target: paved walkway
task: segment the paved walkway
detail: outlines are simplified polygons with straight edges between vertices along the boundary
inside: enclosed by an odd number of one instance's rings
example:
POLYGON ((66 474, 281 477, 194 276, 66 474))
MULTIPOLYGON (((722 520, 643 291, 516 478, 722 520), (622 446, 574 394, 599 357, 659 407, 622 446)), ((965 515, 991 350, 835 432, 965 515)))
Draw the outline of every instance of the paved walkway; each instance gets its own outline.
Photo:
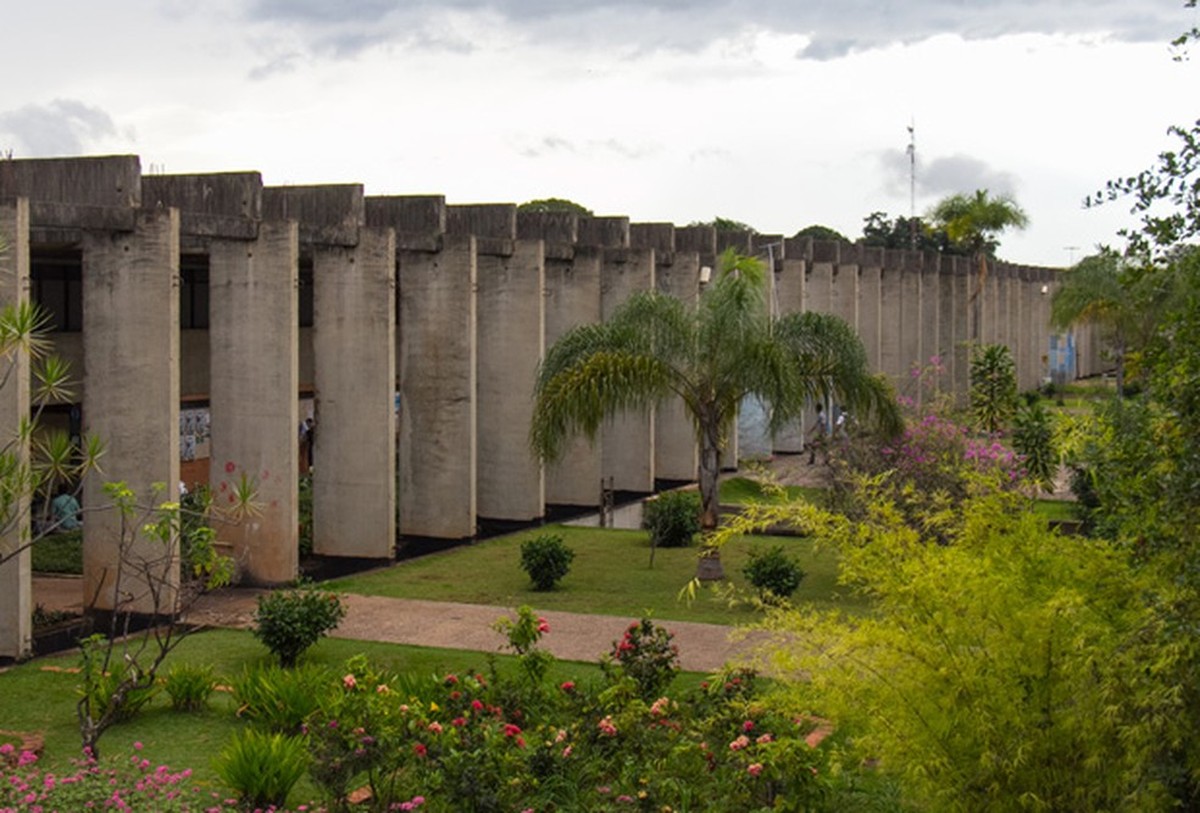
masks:
MULTIPOLYGON (((332 635, 337 638, 386 642, 486 652, 505 652, 506 638, 492 626, 501 616, 516 617, 515 609, 495 606, 391 598, 351 594, 344 596, 348 614, 332 635)), ((594 662, 611 650, 614 641, 620 638, 632 618, 546 611, 538 613, 548 622, 551 631, 542 638, 541 645, 559 659, 594 662)), ((729 627, 705 623, 661 621, 674 634, 683 670, 714 672, 749 648, 749 642, 731 640, 729 627)), ((259 590, 235 587, 204 596, 189 615, 190 622, 222 627, 249 628, 259 590)))
MULTIPOLYGON (((515 617, 515 609, 495 606, 403 599, 348 594, 344 596, 348 614, 332 635, 340 638, 488 652, 505 652, 506 638, 492 627, 501 616, 515 617)), ((608 652, 634 618, 547 611, 538 613, 548 621, 551 631, 542 638, 543 647, 560 659, 593 662, 608 652)), ((662 625, 674 632, 683 670, 716 672, 728 661, 749 650, 750 644, 743 640, 731 640, 732 627, 702 623, 662 621, 662 625)), ((191 623, 228 628, 250 628, 260 589, 238 587, 219 590, 201 597, 186 619, 191 623)), ((81 579, 39 576, 34 579, 34 599, 46 609, 82 610, 81 579)))

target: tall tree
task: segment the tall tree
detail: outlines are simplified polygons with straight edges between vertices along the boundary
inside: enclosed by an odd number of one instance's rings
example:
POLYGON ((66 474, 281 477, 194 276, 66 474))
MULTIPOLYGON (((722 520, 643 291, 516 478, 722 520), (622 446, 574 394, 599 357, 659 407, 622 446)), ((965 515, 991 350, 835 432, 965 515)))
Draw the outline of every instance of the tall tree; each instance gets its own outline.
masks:
POLYGON ((717 216, 712 221, 693 221, 689 226, 706 226, 713 227, 716 231, 725 232, 733 232, 742 231, 757 235, 758 231, 755 228, 743 222, 734 219, 717 216))
POLYGON ((974 314, 972 340, 979 340, 980 304, 979 296, 986 278, 988 258, 994 257, 999 235, 1009 228, 1023 229, 1028 223, 1027 214, 1007 195, 992 196, 987 190, 979 189, 972 195, 956 194, 943 199, 931 210, 930 217, 936 227, 943 228, 951 241, 966 250, 976 259, 979 268, 976 289, 971 296, 974 314))
POLYGON ((586 216, 593 216, 592 210, 580 204, 568 199, 558 198, 548 198, 528 201, 518 205, 517 210, 522 213, 547 213, 562 212, 586 216))
POLYGON ((536 454, 549 461, 561 455, 566 438, 580 430, 593 438, 604 419, 626 409, 646 408, 673 395, 681 398, 693 423, 700 452, 698 471, 703 527, 710 530, 717 525, 720 449, 732 429, 740 402, 750 394, 770 405, 773 429, 799 416, 809 401, 833 395, 863 420, 873 420, 886 430, 897 431, 902 423, 892 393, 882 378, 870 375, 864 347, 852 328, 835 315, 808 312, 773 320, 767 303, 764 267, 759 260, 727 251, 722 255, 719 274, 704 290, 695 307, 654 291, 636 294, 604 323, 579 327, 563 336, 547 353, 537 379, 531 441, 536 454))
POLYGON ((1164 314, 1181 296, 1180 277, 1169 268, 1139 267, 1106 248, 1098 254, 1083 259, 1073 269, 1062 275, 1062 283, 1051 299, 1051 321, 1054 327, 1061 329, 1081 324, 1097 326, 1111 344, 1115 364, 1117 394, 1123 394, 1130 354, 1138 351, 1150 341, 1164 314))

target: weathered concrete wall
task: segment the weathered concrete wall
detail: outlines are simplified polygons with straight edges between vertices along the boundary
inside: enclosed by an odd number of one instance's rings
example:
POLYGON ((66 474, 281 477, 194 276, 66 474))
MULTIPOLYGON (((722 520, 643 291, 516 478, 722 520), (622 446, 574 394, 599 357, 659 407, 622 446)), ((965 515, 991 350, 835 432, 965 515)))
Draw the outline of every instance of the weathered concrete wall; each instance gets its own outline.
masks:
POLYGON ((476 260, 477 414, 477 513, 486 519, 529 522, 544 514, 544 485, 541 464, 530 451, 529 432, 533 411, 532 394, 544 348, 544 252, 542 239, 516 239, 516 207, 511 205, 451 207, 446 210, 450 234, 476 235, 476 260))
POLYGON ((317 245, 314 250, 314 300, 315 432, 313 490, 314 550, 317 554, 390 559, 395 545, 396 515, 396 477, 394 399, 395 387, 395 233, 389 228, 361 228, 356 246, 317 245))
MULTIPOLYGON (((11 556, 0 569, 0 658, 22 658, 30 653, 32 640, 32 614, 31 551, 15 552, 29 540, 29 500, 27 495, 17 495, 15 505, 7 506, 11 518, 0 530, 0 556, 11 556)), ((29 201, 23 197, 0 203, 0 308, 15 307, 29 301, 29 201)), ((20 438, 19 428, 30 412, 30 376, 28 355, 18 352, 5 359, 3 373, 0 377, 0 445, 15 452, 17 460, 28 460, 29 442, 20 438)))
MULTIPOLYGON (((600 275, 602 248, 578 245, 579 217, 569 213, 519 213, 517 220, 518 237, 529 240, 538 239, 544 243, 544 346, 547 350, 572 329, 601 321, 600 275)), ((544 481, 545 502, 552 505, 595 506, 599 504, 601 491, 601 454, 598 439, 595 443, 582 435, 568 440, 561 459, 545 464, 544 481)))
MULTIPOLYGON (((653 492, 655 473, 654 409, 644 411, 631 410, 606 421, 602 429, 602 476, 612 479, 613 486, 617 491, 653 492)), ((606 248, 602 256, 601 287, 601 303, 602 317, 607 320, 615 310, 636 292, 653 289, 655 284, 655 262, 653 249, 606 248)))
POLYGON ((474 536, 476 520, 476 291, 475 239, 469 236, 447 236, 440 251, 401 250, 399 264, 401 352, 399 362, 401 401, 399 454, 400 490, 399 529, 402 535, 454 539, 474 536))
MULTIPOLYGON (((84 430, 105 441, 104 480, 125 482, 144 505, 179 497, 179 212, 175 209, 137 211, 133 232, 85 231, 82 238, 85 353, 84 387, 84 430), (165 491, 155 495, 153 484, 165 484, 165 491)), ((127 550, 125 570, 118 586, 116 579, 122 524, 116 512, 109 510, 90 513, 84 525, 84 597, 88 605, 105 611, 122 607, 146 614, 158 610, 138 569, 152 572, 151 580, 161 580, 162 600, 174 604, 174 586, 178 584, 178 560, 157 543, 139 537, 127 550)), ((107 505, 99 478, 87 478, 83 506, 98 507, 107 505)))
POLYGON ((869 364, 873 370, 881 370, 881 343, 883 338, 880 324, 881 308, 881 272, 883 260, 883 253, 881 249, 865 247, 862 256, 862 264, 859 270, 858 333, 863 343, 869 364))
MULTIPOLYGON (((631 241, 634 247, 653 250, 655 259, 655 287, 657 291, 680 301, 690 310, 695 310, 699 299, 700 255, 695 251, 676 251, 674 225, 667 223, 631 224, 631 241)), ((698 462, 698 449, 694 428, 681 398, 673 397, 656 406, 654 431, 655 453, 655 479, 673 481, 688 481, 696 479, 698 462)))
POLYGON ((213 240, 210 251, 210 296, 211 310, 208 351, 211 367, 211 450, 210 483, 218 508, 232 497, 232 489, 243 473, 256 485, 257 512, 218 524, 218 537, 232 544, 244 579, 257 584, 281 584, 293 580, 298 572, 298 497, 299 450, 296 441, 299 418, 297 400, 298 368, 297 290, 299 245, 297 224, 293 222, 261 224, 256 241, 213 240))

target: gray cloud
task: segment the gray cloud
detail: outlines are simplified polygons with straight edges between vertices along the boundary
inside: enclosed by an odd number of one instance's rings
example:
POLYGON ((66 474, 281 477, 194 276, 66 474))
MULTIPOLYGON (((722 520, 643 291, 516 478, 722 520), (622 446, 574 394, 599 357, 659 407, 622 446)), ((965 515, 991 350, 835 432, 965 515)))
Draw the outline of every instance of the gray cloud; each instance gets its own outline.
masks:
POLYGON ((347 56, 382 42, 445 47, 438 37, 430 37, 430 22, 450 12, 496 15, 537 39, 580 44, 594 43, 619 46, 635 53, 660 49, 696 48, 750 26, 812 39, 796 56, 807 59, 830 59, 899 42, 913 43, 941 33, 955 33, 974 40, 1018 33, 1073 33, 1106 34, 1123 41, 1167 41, 1193 22, 1181 0, 1138 0, 1136 11, 1127 0, 975 0, 969 4, 959 0, 706 0, 346 0, 335 4, 325 0, 252 0, 246 14, 251 21, 294 29, 314 50, 335 56, 347 56))
POLYGON ((0 112, 0 133, 15 138, 14 151, 21 157, 76 155, 84 153, 89 147, 90 142, 103 137, 117 135, 117 128, 111 116, 100 108, 89 106, 78 100, 58 99, 44 105, 29 105, 10 111, 0 112))
MULTIPOLYGON (((991 193, 1014 195, 1017 190, 1017 178, 1013 174, 992 168, 984 161, 967 155, 957 154, 927 160, 918 155, 916 170, 916 192, 923 197, 941 197, 951 194, 972 192, 978 189, 988 189, 991 193)), ((910 167, 908 153, 898 150, 890 150, 878 154, 883 173, 883 184, 886 192, 897 196, 909 194, 910 167)))
POLYGON ((517 153, 523 157, 538 158, 559 154, 581 155, 591 157, 601 158, 607 155, 632 160, 637 160, 657 154, 661 149, 654 145, 628 143, 615 138, 586 140, 582 142, 576 142, 556 135, 548 135, 529 143, 522 143, 516 147, 517 153))

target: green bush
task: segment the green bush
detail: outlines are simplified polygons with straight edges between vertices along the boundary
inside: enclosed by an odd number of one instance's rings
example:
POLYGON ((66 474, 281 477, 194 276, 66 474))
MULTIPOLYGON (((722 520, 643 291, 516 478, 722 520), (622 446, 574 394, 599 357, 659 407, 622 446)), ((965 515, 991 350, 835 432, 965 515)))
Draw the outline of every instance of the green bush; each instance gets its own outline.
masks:
POLYGON ((655 624, 647 617, 628 625, 621 639, 613 642, 611 653, 600 664, 610 681, 624 677, 632 679, 638 687, 638 694, 644 701, 649 702, 661 696, 670 684, 679 670, 679 657, 678 648, 673 642, 674 634, 665 628, 655 624))
POLYGON ((232 694, 238 706, 238 716, 265 730, 288 734, 300 732, 306 718, 318 709, 333 677, 324 667, 306 665, 290 669, 269 665, 248 668, 232 682, 232 694))
POLYGON ((1058 466, 1057 454, 1054 442, 1054 433, 1050 415, 1040 401, 1033 400, 1028 402, 1017 410, 1014 420, 1012 441, 1014 449, 1023 457, 1023 466, 1028 477, 1046 490, 1053 490, 1053 485, 1058 466))
POLYGON ((298 531, 299 557, 304 558, 311 556, 313 552, 313 491, 312 476, 309 472, 301 475, 299 480, 298 503, 299 526, 298 531))
POLYGON ((742 572, 763 598, 787 599, 798 588, 805 574, 794 559, 786 555, 782 546, 777 545, 764 550, 756 548, 751 551, 749 560, 742 572))
POLYGON ((236 734, 215 760, 214 768, 223 781, 239 795, 243 808, 256 810, 283 807, 292 788, 305 773, 309 762, 305 740, 300 737, 291 737, 276 733, 266 733, 251 728, 236 734))
POLYGON ((558 581, 567 575, 576 552, 566 546, 561 536, 546 534, 524 541, 521 546, 521 565, 539 591, 545 591, 553 589, 558 581))
POLYGON ((165 690, 170 698, 172 707, 178 711, 198 711, 205 707, 216 685, 214 669, 209 665, 178 664, 170 670, 165 680, 165 690))
POLYGON ((971 355, 969 371, 970 379, 970 404, 972 413, 980 429, 990 433, 1001 431, 1012 416, 1018 404, 1018 395, 1015 366, 1010 350, 1006 345, 990 344, 975 347, 971 355))
POLYGON ((695 491, 673 491, 662 493, 645 503, 642 527, 650 533, 650 542, 653 547, 686 547, 692 544, 696 535, 700 530, 700 494, 695 491))
POLYGON ((339 597, 335 594, 306 587, 278 590, 259 597, 254 619, 255 625, 253 633, 279 660, 283 667, 293 667, 301 654, 336 627, 345 616, 346 609, 339 597))

